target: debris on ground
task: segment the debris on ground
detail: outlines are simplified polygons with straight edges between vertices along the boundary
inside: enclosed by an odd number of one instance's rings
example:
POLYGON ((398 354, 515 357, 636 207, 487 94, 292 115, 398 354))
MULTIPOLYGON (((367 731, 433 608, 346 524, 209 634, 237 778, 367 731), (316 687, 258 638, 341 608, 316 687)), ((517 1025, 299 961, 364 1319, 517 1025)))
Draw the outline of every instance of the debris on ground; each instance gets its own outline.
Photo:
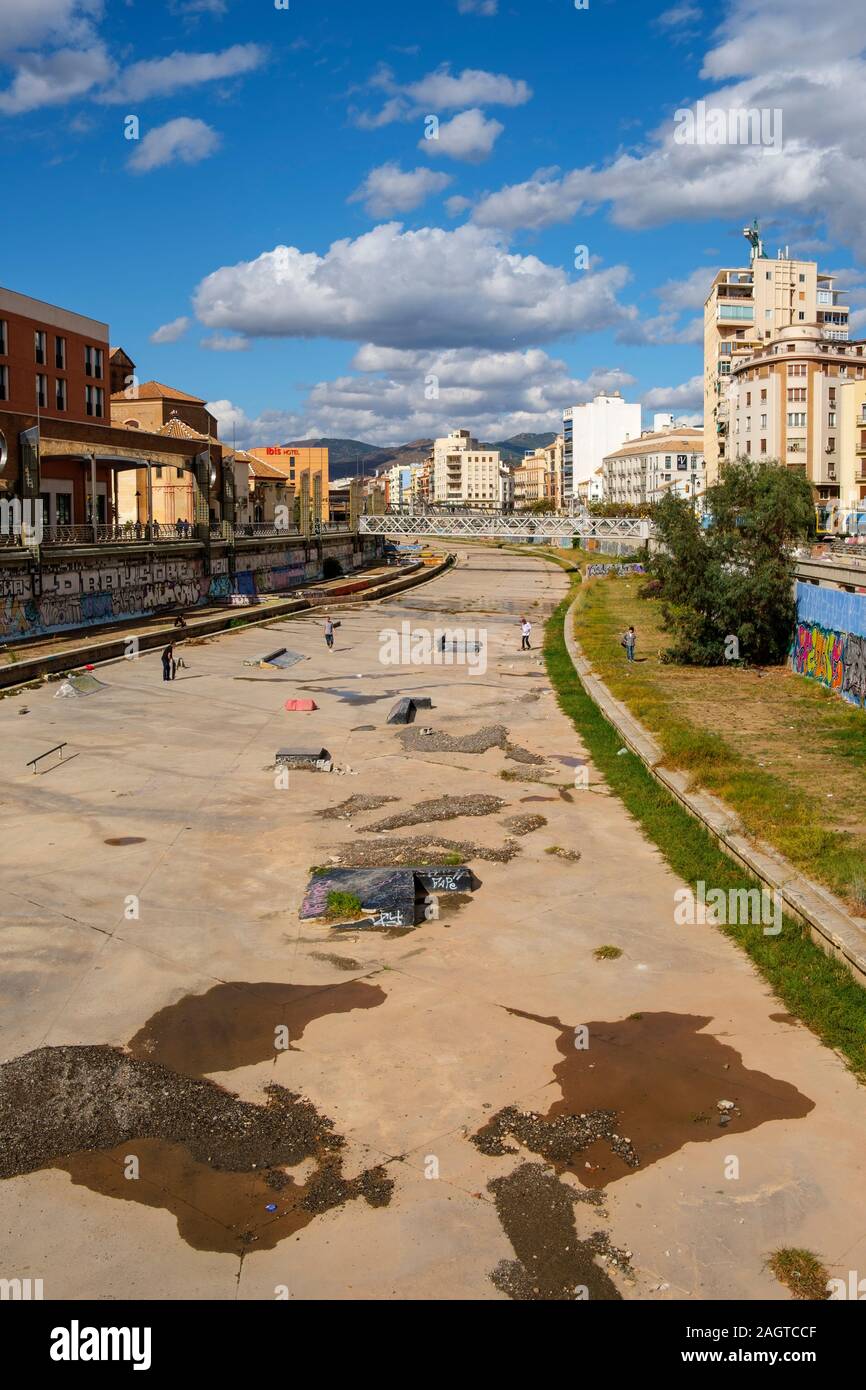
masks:
POLYGON ((384 805, 398 800, 399 798, 387 795, 371 795, 357 794, 334 806, 321 809, 315 812, 317 816, 327 819, 342 819, 349 820, 359 814, 378 809, 384 805))
POLYGON ((548 823, 544 816, 536 814, 518 814, 506 818, 501 822, 502 826, 507 829, 513 834, 520 836, 526 835, 537 829, 541 828, 548 823))
POLYGON ((473 733, 460 736, 453 736, 442 732, 411 727, 401 730, 399 737, 406 751, 478 753, 483 753, 494 747, 502 749, 510 760, 532 764, 544 764, 544 758, 512 744, 509 739, 507 729, 502 725, 488 725, 473 733))
POLYGON ((581 852, 564 848, 557 845, 546 847, 545 853, 569 862, 578 862, 581 858, 581 852))
POLYGON ((362 833, 377 832, 415 825, 464 817, 487 816, 500 810, 506 803, 500 798, 482 794, 470 794, 462 796, 447 796, 422 802, 401 812, 363 828, 362 833))
POLYGON ((566 1113, 550 1118, 533 1111, 524 1111, 509 1105, 498 1112, 472 1137, 472 1141, 481 1152, 489 1156, 500 1156, 519 1152, 515 1145, 507 1142, 509 1138, 561 1168, 573 1166, 577 1155, 602 1140, 629 1168, 638 1168, 640 1160, 631 1141, 616 1132, 617 1111, 612 1109, 597 1109, 579 1114, 566 1113))
POLYGON ((475 859, 506 864, 520 852, 520 847, 515 840, 508 838, 500 848, 492 848, 465 841, 458 841, 436 836, 420 837, 403 839, 358 840, 334 846, 329 856, 329 867, 364 867, 413 866, 419 864, 446 865, 460 865, 475 859))
POLYGON ((604 1231, 598 1230, 581 1240, 575 1226, 575 1206, 582 1196, 541 1163, 523 1163, 509 1175, 493 1179, 488 1183, 502 1227, 514 1250, 515 1260, 501 1260, 490 1274, 492 1283, 514 1301, 618 1300, 622 1296, 607 1271, 614 1269, 630 1274, 629 1252, 613 1247, 604 1231))

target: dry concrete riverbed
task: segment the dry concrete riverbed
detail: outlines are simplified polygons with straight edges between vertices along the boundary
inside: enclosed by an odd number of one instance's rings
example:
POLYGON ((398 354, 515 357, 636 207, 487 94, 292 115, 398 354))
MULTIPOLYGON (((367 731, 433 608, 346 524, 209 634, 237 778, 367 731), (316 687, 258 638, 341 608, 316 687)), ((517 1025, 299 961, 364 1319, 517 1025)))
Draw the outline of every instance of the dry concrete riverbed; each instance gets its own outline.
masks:
POLYGON ((538 651, 544 620, 566 590, 562 572, 528 558, 474 549, 429 586, 343 613, 332 653, 309 614, 188 647, 177 681, 163 683, 158 653, 102 667, 94 694, 56 700, 54 684, 2 702, 2 925, 0 929, 0 1276, 42 1278, 46 1299, 300 1298, 373 1299, 786 1299, 764 1262, 779 1246, 812 1248, 835 1277, 866 1268, 862 1181, 866 1118, 863 1092, 837 1057, 789 1017, 737 947, 710 926, 674 925, 675 877, 605 786, 551 692, 538 651), (417 926, 367 931, 298 916, 314 868, 434 864, 472 868, 472 892, 422 894, 417 926), (411 629, 460 628, 451 664, 384 664, 406 622, 411 629), (309 659, 278 676, 243 664, 280 641, 309 659), (332 771, 289 767, 276 757, 281 748, 327 750, 332 771), (402 695, 431 698, 407 729, 387 725, 389 707, 402 695), (64 740, 67 756, 34 775, 26 762, 64 740), (531 617, 535 651, 520 652, 519 615, 531 617), (302 691, 319 706, 311 713, 284 709, 302 691))

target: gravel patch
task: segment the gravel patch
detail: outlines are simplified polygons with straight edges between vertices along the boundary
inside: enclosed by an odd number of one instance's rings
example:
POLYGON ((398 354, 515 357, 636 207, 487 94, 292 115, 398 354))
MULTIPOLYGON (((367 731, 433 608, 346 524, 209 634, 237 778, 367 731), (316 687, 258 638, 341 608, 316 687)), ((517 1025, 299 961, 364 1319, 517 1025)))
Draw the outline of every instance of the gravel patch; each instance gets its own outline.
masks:
POLYGON ((462 796, 447 796, 422 802, 402 812, 393 815, 379 822, 363 827, 363 833, 383 831, 420 824, 466 817, 491 815, 501 810, 506 803, 499 797, 481 794, 470 794, 462 796))
POLYGON ((381 796, 357 794, 350 797, 339 804, 321 809, 315 813, 318 817, 328 819, 351 819, 356 815, 375 810, 384 805, 398 800, 399 798, 386 795, 381 796))
POLYGON ((517 836, 524 836, 537 829, 541 828, 547 824, 547 820, 544 816, 536 814, 518 814, 506 818, 501 822, 502 826, 517 836))
POLYGON ((422 727, 414 726, 401 730, 399 735, 405 751, 451 753, 483 753, 494 747, 502 749, 509 759, 527 764, 544 765, 544 758, 509 742, 508 729, 501 725, 490 725, 470 734, 454 736, 434 730, 425 734, 422 727))
POLYGON ((509 837, 500 848, 490 848, 467 841, 459 841, 437 836, 419 837, 403 839, 377 840, 360 840, 335 846, 324 867, 342 867, 351 868, 430 865, 441 866, 467 862, 478 859, 494 862, 507 863, 521 851, 519 845, 509 837))

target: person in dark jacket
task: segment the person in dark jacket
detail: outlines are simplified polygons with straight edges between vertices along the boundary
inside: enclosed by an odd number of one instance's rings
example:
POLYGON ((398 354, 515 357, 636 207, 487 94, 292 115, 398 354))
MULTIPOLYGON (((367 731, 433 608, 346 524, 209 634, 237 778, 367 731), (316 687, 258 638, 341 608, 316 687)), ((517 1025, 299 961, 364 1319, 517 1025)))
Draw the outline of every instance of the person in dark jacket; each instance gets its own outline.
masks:
POLYGON ((174 666, 173 647, 170 643, 162 652, 163 681, 168 681, 174 679, 174 666))

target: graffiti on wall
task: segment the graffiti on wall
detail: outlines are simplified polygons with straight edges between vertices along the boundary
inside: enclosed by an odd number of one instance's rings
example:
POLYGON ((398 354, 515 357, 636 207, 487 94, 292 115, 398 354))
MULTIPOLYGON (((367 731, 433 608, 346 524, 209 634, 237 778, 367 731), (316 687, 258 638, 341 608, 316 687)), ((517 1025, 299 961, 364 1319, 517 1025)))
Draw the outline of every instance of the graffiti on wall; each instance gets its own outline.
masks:
POLYGON ((641 563, 621 564, 594 563, 586 566, 586 577, 605 577, 611 574, 618 575, 634 573, 644 574, 644 567, 641 563))
POLYGON ((808 622, 799 622, 796 627, 792 655, 792 668, 796 673, 817 681, 829 689, 837 692, 850 702, 862 707, 866 704, 866 637, 853 633, 839 632, 808 622))

